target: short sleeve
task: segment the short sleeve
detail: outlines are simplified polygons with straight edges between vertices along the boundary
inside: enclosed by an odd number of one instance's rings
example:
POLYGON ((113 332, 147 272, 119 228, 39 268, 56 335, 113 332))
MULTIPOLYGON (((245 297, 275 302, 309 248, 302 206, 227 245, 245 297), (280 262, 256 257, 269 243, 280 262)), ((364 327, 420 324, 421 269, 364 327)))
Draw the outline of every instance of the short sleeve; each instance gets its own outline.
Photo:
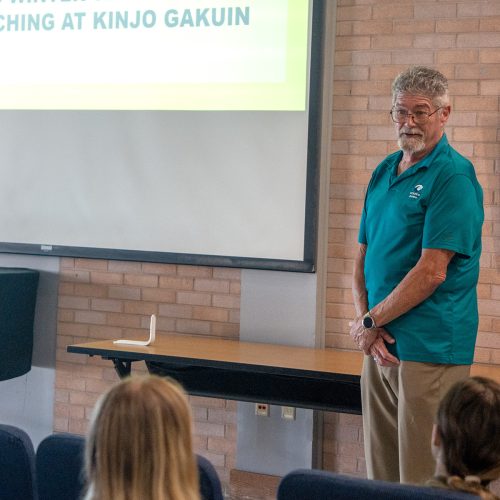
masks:
POLYGON ((471 256, 476 242, 479 228, 479 235, 482 222, 482 200, 471 179, 465 175, 454 175, 448 179, 444 185, 433 196, 427 209, 425 220, 422 247, 427 248, 434 248, 451 250, 466 258, 471 256))

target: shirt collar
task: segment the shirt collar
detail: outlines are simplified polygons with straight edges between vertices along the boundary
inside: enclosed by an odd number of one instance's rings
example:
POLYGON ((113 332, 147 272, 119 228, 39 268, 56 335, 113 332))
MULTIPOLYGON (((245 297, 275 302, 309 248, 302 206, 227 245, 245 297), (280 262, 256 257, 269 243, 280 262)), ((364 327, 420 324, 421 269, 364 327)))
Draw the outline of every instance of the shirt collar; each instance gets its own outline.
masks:
MULTIPOLYGON (((406 172, 411 173, 415 172, 421 168, 428 168, 436 157, 449 145, 445 132, 443 135, 431 152, 421 160, 409 168, 406 172)), ((392 161, 387 161, 387 169, 392 170, 396 169, 400 161, 404 152, 400 151, 393 155, 392 161)))
POLYGON ((439 141, 430 153, 425 157, 414 165, 411 167, 416 170, 421 167, 429 167, 435 158, 437 156, 448 146, 448 142, 445 132, 439 141))

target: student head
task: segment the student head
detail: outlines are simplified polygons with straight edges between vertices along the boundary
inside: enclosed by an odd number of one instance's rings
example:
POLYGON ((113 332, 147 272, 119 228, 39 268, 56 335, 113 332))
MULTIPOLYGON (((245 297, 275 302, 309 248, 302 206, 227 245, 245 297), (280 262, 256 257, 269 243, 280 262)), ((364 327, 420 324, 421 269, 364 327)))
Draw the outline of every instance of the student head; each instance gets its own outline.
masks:
POLYGON ((448 478, 448 485, 452 488, 474 493, 484 498, 496 498, 487 492, 484 487, 494 480, 500 478, 500 385, 494 381, 483 377, 471 377, 455 384, 444 397, 440 404, 433 432, 432 446, 434 455, 441 470, 448 478))
POLYGON ((150 376, 125 378, 102 396, 96 407, 87 439, 86 456, 86 468, 89 486, 86 499, 93 500, 199 500, 197 467, 192 448, 190 407, 183 391, 175 382, 164 378, 150 376))

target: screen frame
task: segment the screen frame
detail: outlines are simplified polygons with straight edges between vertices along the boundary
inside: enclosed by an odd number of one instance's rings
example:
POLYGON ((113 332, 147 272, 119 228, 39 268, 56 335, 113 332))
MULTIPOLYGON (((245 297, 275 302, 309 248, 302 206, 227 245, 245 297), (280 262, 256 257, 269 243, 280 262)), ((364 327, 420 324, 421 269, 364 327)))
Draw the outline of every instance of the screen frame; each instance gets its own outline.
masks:
POLYGON ((308 121, 306 189, 304 227, 304 247, 302 260, 291 260, 196 254, 101 248, 0 242, 0 253, 43 255, 60 257, 102 259, 188 265, 240 268, 315 273, 315 265, 317 245, 318 213, 318 194, 321 128, 322 86, 323 63, 324 21, 325 0, 312 0, 312 11, 310 51, 308 121))

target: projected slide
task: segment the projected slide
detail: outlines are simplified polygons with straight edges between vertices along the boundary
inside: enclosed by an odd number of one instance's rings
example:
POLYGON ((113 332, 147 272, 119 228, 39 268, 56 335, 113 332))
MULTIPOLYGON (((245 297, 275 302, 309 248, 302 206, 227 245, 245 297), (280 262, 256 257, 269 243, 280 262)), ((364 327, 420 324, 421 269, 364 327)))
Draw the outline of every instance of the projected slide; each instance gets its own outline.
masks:
POLYGON ((0 0, 0 177, 0 252, 240 267, 311 272, 314 268, 316 228, 316 189, 320 128, 322 34, 324 5, 322 0, 0 0))
POLYGON ((0 109, 61 110, 276 110, 302 111, 306 109, 308 10, 308 0, 5 0, 1 0, 0 8, 0 109))

